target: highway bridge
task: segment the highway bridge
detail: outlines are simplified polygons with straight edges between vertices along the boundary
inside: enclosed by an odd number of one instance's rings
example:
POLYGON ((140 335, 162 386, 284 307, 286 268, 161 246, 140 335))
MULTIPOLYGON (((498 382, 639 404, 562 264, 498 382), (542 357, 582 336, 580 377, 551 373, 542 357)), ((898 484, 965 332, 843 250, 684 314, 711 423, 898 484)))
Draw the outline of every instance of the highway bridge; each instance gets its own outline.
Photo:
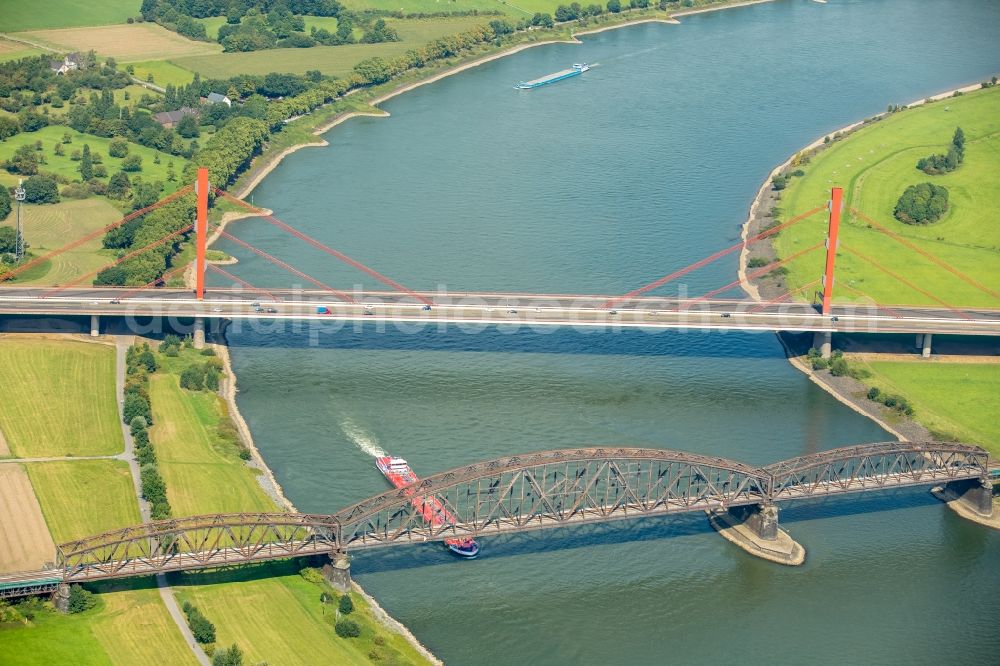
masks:
POLYGON ((250 292, 240 289, 210 289, 200 300, 192 290, 163 288, 144 290, 90 287, 58 288, 0 287, 0 314, 43 317, 76 316, 108 317, 132 320, 157 316, 175 322, 216 319, 239 320, 300 320, 358 322, 380 322, 401 327, 455 325, 463 329, 494 325, 530 328, 555 327, 671 329, 816 332, 820 333, 896 333, 1000 336, 1000 310, 969 308, 958 310, 928 307, 833 304, 826 313, 809 303, 718 299, 683 299, 641 296, 626 298, 604 295, 461 292, 457 293, 373 291, 352 293, 350 302, 329 291, 277 289, 250 292))
POLYGON ((762 539, 774 538, 777 525, 776 503, 921 485, 944 484, 984 517, 993 511, 987 452, 978 447, 955 443, 927 442, 885 442, 846 447, 807 455, 761 467, 723 458, 669 450, 614 447, 568 449, 515 455, 453 469, 374 496, 332 514, 242 513, 177 518, 115 530, 59 545, 54 566, 45 570, 0 576, 0 598, 48 592, 62 584, 236 565, 291 557, 338 554, 456 538, 475 538, 583 524, 702 511, 733 513, 752 526, 762 539), (443 504, 452 520, 434 525, 424 520, 413 499, 432 497, 443 504), (753 520, 762 512, 769 520, 753 520))

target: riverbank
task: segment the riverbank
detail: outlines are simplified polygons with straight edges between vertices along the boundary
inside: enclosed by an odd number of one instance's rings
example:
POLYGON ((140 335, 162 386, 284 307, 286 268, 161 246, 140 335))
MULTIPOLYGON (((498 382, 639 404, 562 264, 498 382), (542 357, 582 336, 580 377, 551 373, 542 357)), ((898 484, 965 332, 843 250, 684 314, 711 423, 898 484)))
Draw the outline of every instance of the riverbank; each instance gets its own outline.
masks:
MULTIPOLYGON (((872 387, 879 388, 877 379, 873 378, 870 363, 875 360, 869 351, 878 351, 879 363, 893 360, 925 365, 929 362, 919 359, 903 345, 898 342, 873 343, 867 340, 850 342, 844 357, 851 363, 863 366, 858 378, 831 375, 828 370, 814 370, 804 354, 812 342, 800 335, 780 334, 779 338, 792 365, 809 376, 811 380, 845 405, 875 421, 878 425, 900 440, 935 439, 955 439, 954 430, 950 433, 932 426, 940 417, 925 406, 921 414, 926 423, 921 423, 917 417, 886 408, 879 402, 868 398, 868 392, 872 387)), ((790 169, 805 167, 826 148, 840 145, 861 128, 899 113, 890 110, 851 124, 816 139, 792 155, 769 173, 751 203, 747 219, 742 228, 741 237, 745 244, 741 252, 738 271, 741 287, 754 300, 768 300, 799 286, 800 280, 785 281, 783 273, 748 278, 749 261, 754 261, 754 267, 768 265, 787 253, 778 252, 776 234, 767 241, 747 246, 746 241, 779 222, 776 210, 785 191, 777 191, 772 186, 772 180, 779 176, 789 176, 790 169)), ((979 90, 983 87, 978 83, 955 88, 904 105, 904 111, 979 90)), ((997 361, 988 347, 978 345, 965 350, 980 354, 981 359, 989 363, 997 361)), ((914 387, 908 390, 905 385, 892 387, 894 392, 908 399, 914 387)), ((782 220, 799 212, 807 203, 801 202, 797 209, 782 211, 782 220)), ((949 118, 949 126, 939 131, 944 138, 952 131, 951 124, 959 121, 949 118)), ((852 179, 850 194, 858 195, 861 184, 852 179)), ((960 363, 973 364, 971 358, 963 357, 960 363)), ((954 388, 961 394, 961 386, 954 388)))

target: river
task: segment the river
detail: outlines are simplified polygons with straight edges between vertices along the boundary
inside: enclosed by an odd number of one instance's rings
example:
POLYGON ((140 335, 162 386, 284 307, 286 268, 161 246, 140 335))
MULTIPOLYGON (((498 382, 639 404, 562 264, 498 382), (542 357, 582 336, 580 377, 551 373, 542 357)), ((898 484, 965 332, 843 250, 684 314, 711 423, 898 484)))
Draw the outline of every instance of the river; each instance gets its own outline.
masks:
MULTIPOLYGON (((327 134, 331 147, 292 154, 254 191, 254 203, 413 288, 623 293, 736 241, 749 204, 767 171, 817 136, 897 104, 986 78, 1000 69, 1000 3, 982 0, 948 3, 935 0, 788 0, 688 17, 679 25, 646 24, 585 37, 582 44, 537 47, 421 88, 385 103, 390 119, 354 119, 327 134), (513 91, 510 85, 584 61, 596 66, 577 79, 531 91, 513 91)), ((352 566, 356 579, 447 664, 705 663, 766 659, 779 663, 990 663, 1000 649, 1000 535, 959 519, 922 489, 792 505, 782 511, 782 524, 808 551, 805 565, 794 570, 754 559, 717 536, 700 515, 482 540, 483 554, 474 562, 455 561, 435 545, 357 555, 352 566)), ((331 512, 386 488, 370 457, 379 448, 407 458, 421 475, 509 453, 604 443, 682 449, 761 464, 838 445, 890 439, 879 427, 834 400, 788 364, 774 335, 717 333, 438 331, 289 329, 280 336, 260 326, 230 331, 241 409, 261 450, 289 498, 304 512, 331 512)), ((232 225, 231 231, 333 286, 378 285, 257 219, 232 225)), ((734 280, 738 258, 733 254, 656 293, 698 294, 734 280)), ((242 262, 231 269, 255 285, 282 286, 298 280, 223 242, 242 262)))

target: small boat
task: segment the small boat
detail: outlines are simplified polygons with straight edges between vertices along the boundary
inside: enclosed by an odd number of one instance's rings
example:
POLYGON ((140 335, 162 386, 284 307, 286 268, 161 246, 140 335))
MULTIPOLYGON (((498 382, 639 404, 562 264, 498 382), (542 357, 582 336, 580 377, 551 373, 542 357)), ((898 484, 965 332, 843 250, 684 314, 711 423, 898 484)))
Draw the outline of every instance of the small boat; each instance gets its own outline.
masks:
POLYGON ((514 85, 514 89, 524 90, 536 88, 548 84, 553 83, 573 77, 578 76, 587 71, 591 68, 587 63, 578 63, 572 65, 572 67, 540 78, 525 82, 523 81, 514 85))
MULTIPOLYGON (((411 495, 410 503, 425 522, 434 525, 455 524, 457 521, 438 498, 432 495, 428 496, 417 496, 415 490, 411 495)), ((404 488, 419 481, 405 459, 392 456, 376 457, 376 466, 393 486, 397 488, 404 488)), ((444 541, 446 548, 455 555, 468 559, 475 558, 479 553, 479 547, 476 541, 470 538, 451 538, 444 541)))

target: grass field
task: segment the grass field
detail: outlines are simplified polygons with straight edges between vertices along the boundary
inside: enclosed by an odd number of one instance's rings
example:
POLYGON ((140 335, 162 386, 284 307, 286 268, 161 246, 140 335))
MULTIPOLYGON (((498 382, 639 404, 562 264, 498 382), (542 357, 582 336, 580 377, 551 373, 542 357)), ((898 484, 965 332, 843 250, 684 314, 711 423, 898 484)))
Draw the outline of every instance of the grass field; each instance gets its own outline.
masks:
POLYGON ((424 20, 389 20, 390 24, 399 32, 402 41, 377 44, 360 44, 337 46, 321 46, 303 49, 279 49, 242 53, 224 53, 215 55, 171 58, 173 63, 187 69, 198 72, 205 78, 226 78, 239 74, 265 74, 271 72, 303 73, 310 70, 321 70, 324 74, 340 76, 350 73, 357 62, 370 57, 393 58, 416 46, 444 36, 454 34, 489 21, 487 17, 457 17, 444 19, 424 20))
POLYGON ((887 392, 905 396, 914 407, 915 419, 941 438, 979 444, 1000 458, 1000 421, 995 417, 1000 411, 1000 365, 992 363, 987 364, 931 362, 917 360, 900 362, 874 361, 861 364, 873 373, 865 382, 887 392))
POLYGON ((89 0, 85 2, 78 0, 47 0, 42 4, 38 4, 13 0, 0 0, 0 32, 13 32, 26 30, 83 26, 91 26, 124 23, 129 16, 137 16, 142 0, 89 0))
MULTIPOLYGON (((89 145, 91 152, 99 153, 109 177, 121 169, 123 158, 110 157, 107 152, 111 139, 82 134, 66 126, 48 126, 35 132, 20 133, 0 143, 0 161, 7 159, 22 145, 42 142, 43 149, 41 153, 46 162, 38 167, 42 171, 52 172, 72 180, 80 180, 79 162, 71 160, 71 154, 76 150, 81 150, 84 144, 89 145), (73 142, 63 145, 65 155, 60 156, 54 155, 54 146, 62 140, 63 135, 69 133, 73 142)), ((148 181, 158 180, 164 183, 164 193, 168 194, 176 190, 180 185, 179 181, 167 182, 167 165, 172 161, 176 173, 180 175, 185 165, 185 159, 133 143, 129 143, 129 155, 138 153, 142 158, 142 170, 129 175, 130 179, 137 175, 148 181), (158 155, 160 164, 153 163, 158 155)), ((17 183, 18 176, 0 169, 0 183, 11 186, 17 183)))
POLYGON ((134 488, 127 463, 117 460, 75 460, 25 464, 27 470, 50 531, 55 541, 60 543, 141 522, 134 488))
POLYGON ((367 663, 374 661, 367 656, 374 649, 380 652, 381 661, 392 664, 425 663, 402 637, 381 627, 358 597, 354 594, 355 612, 350 616, 362 627, 362 635, 355 639, 342 639, 333 632, 334 606, 324 608, 319 599, 322 590, 333 591, 308 581, 297 573, 300 562, 278 562, 242 571, 231 571, 179 576, 175 587, 181 600, 193 603, 217 626, 217 645, 227 646, 235 642, 243 649, 245 662, 293 665, 367 663), (376 647, 371 639, 380 634, 385 640, 385 646, 376 647), (263 577, 264 569, 269 570, 270 577, 263 577))
POLYGON ((131 63, 134 68, 135 76, 141 80, 148 81, 149 74, 153 75, 153 84, 163 87, 170 84, 178 87, 187 85, 193 81, 194 76, 193 72, 166 61, 157 61, 142 61, 131 63))
POLYGON ((3 537, 0 541, 0 572, 24 571, 40 568, 47 562, 52 562, 55 555, 55 545, 47 527, 42 511, 25 470, 21 465, 9 463, 0 465, 0 533, 3 537))
POLYGON ((85 52, 93 49, 99 56, 116 58, 120 62, 153 60, 184 56, 221 52, 221 46, 213 43, 191 40, 153 23, 137 23, 111 26, 30 31, 19 34, 33 41, 63 50, 85 52))
POLYGON ((80 342, 17 338, 0 339, 0 391, 6 396, 0 402, 0 424, 12 452, 17 457, 104 455, 120 453, 125 447, 119 425, 115 393, 115 349, 108 345, 80 342))
POLYGON ((17 655, 16 664, 47 666, 53 664, 95 665, 128 664, 193 664, 197 663, 162 603, 155 588, 142 589, 126 589, 101 593, 99 607, 74 615, 65 615, 50 611, 38 612, 31 626, 0 627, 0 650, 9 655, 17 655))
POLYGON ((14 60, 25 57, 39 54, 43 51, 31 47, 22 43, 0 38, 0 62, 4 62, 10 60, 14 60))
MULTIPOLYGON (((819 153, 805 169, 805 177, 793 178, 781 198, 779 219, 784 220, 827 201, 832 185, 844 187, 846 206, 855 208, 959 270, 995 288, 1000 279, 1000 227, 995 222, 994 203, 1000 194, 1000 88, 993 88, 900 112, 860 130, 819 153), (930 182, 948 187, 950 209, 940 221, 926 226, 904 225, 891 215, 897 200, 907 185, 930 182), (919 157, 945 152, 957 125, 962 127, 966 137, 965 163, 950 174, 929 176, 914 168, 919 157)), ((953 305, 997 307, 1000 303, 927 259, 868 226, 866 222, 847 213, 841 229, 841 249, 837 257, 837 282, 848 287, 835 290, 837 300, 856 300, 859 296, 847 288, 858 290, 880 303, 941 305, 900 282, 849 252, 854 249, 953 305)), ((774 244, 781 257, 824 240, 827 221, 820 215, 781 232, 774 244)), ((814 252, 787 264, 789 288, 812 282, 820 272, 822 257, 814 252)))
MULTIPOLYGON (((216 395, 206 392, 192 392, 180 388, 177 375, 157 372, 151 379, 150 394, 155 424, 150 431, 159 462, 158 466, 168 488, 168 498, 175 516, 246 511, 273 511, 275 506, 258 484, 252 470, 240 459, 232 446, 224 444, 216 432, 220 419, 227 418, 224 401, 216 395)), ((185 358, 205 359, 189 350, 184 350, 181 360, 185 358)), ((163 361, 179 361, 160 356, 163 361)))

